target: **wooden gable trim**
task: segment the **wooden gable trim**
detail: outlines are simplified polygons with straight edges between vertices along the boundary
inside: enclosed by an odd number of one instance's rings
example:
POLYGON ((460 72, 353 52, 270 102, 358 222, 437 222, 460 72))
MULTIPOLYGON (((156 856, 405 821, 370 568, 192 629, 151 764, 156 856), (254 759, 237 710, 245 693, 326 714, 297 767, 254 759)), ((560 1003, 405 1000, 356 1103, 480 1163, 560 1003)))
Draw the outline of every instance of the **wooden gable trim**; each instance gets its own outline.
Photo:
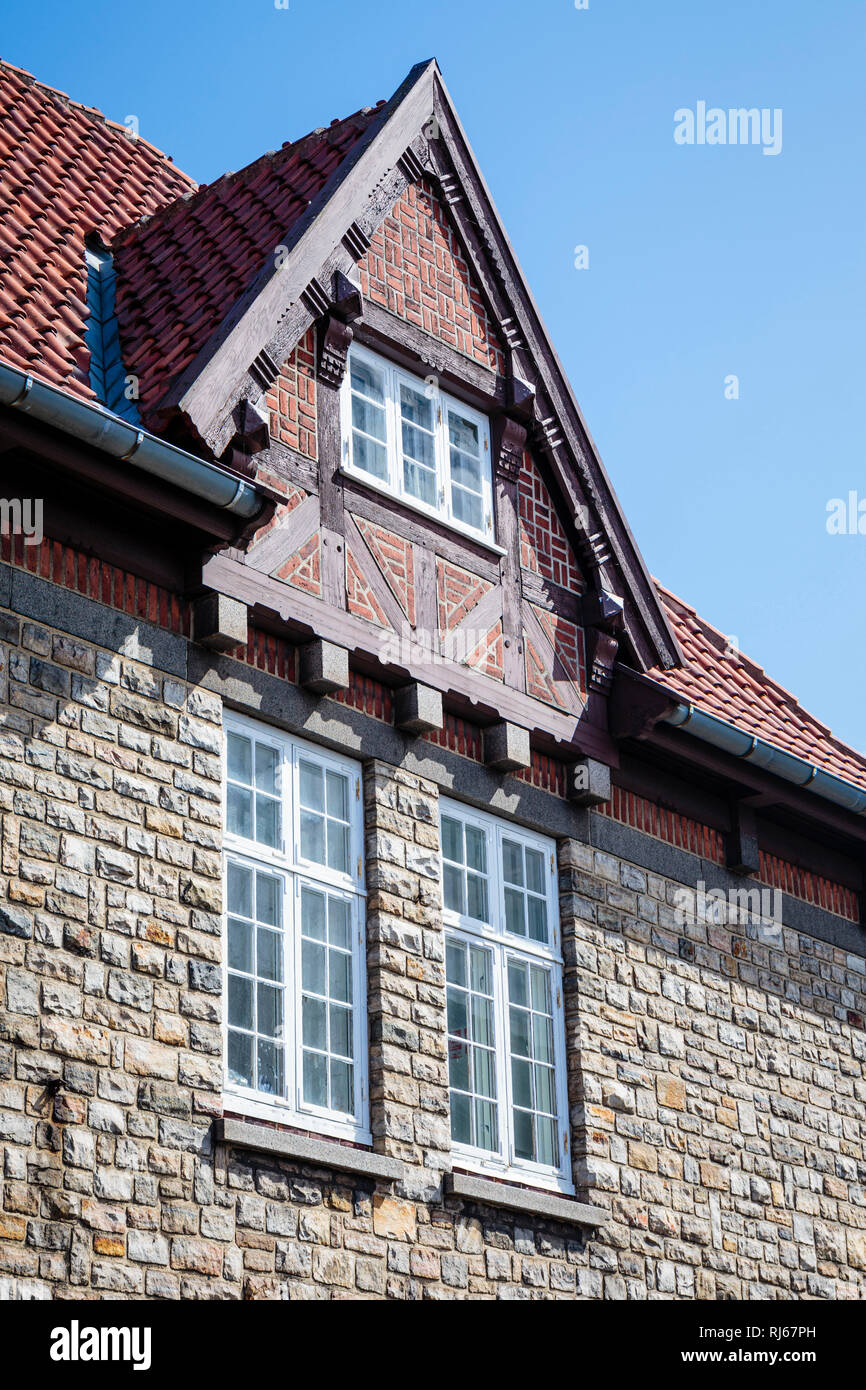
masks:
POLYGON ((261 385, 249 368, 264 348, 274 363, 284 361, 291 347, 328 305, 328 289, 333 271, 350 272, 375 227, 411 179, 398 163, 410 142, 432 116, 435 60, 417 65, 281 242, 287 250, 278 269, 274 260, 265 265, 160 405, 162 409, 177 407, 189 417, 200 434, 219 454, 226 446, 225 417, 245 393, 261 394, 261 385), (347 237, 351 250, 340 244, 347 237))

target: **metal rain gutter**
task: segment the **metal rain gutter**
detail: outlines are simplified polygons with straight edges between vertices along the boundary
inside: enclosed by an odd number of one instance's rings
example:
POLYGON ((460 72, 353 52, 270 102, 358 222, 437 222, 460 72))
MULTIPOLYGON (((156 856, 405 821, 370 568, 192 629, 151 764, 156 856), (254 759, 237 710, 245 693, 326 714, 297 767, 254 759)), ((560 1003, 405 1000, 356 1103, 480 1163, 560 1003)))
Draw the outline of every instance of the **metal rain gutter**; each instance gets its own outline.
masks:
POLYGON ((776 747, 686 703, 679 703, 659 721, 685 730, 695 737, 729 754, 767 770, 783 779, 858 815, 866 815, 866 791, 804 760, 783 751, 776 747))
POLYGON ((85 443, 245 520, 253 519, 262 509, 265 501, 253 486, 217 465, 201 459, 129 423, 97 403, 80 400, 0 360, 0 403, 57 428, 85 443))

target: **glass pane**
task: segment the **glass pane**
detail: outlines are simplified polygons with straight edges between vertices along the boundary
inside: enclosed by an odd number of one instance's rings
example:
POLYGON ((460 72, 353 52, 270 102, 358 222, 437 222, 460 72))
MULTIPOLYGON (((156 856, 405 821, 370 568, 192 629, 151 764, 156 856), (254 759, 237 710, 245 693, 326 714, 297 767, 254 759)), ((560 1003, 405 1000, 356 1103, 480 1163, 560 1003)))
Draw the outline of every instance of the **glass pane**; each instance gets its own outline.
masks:
POLYGON ((362 435, 354 432, 352 460, 356 467, 383 481, 388 481, 388 468, 387 453, 384 444, 375 443, 362 435))
POLYGON ((554 1119, 538 1116, 535 1121, 536 1137, 536 1161, 556 1167, 558 1162, 557 1150, 556 1124, 554 1119))
POLYGON ((448 1045, 449 1057, 449 1082, 451 1086, 463 1090, 469 1090, 469 1049, 466 1044, 451 1040, 448 1045))
POLYGON ((472 998, 472 1036, 474 1042, 490 1046, 493 1042, 492 1001, 475 995, 472 998))
POLYGON ((228 924, 228 968, 249 973, 253 972, 252 928, 250 924, 230 918, 228 924))
POLYGON ((331 1108, 342 1113, 350 1113, 354 1110, 353 1087, 353 1066, 346 1062, 332 1060, 330 1064, 331 1086, 331 1108))
POLYGON ((508 839, 504 839, 502 848, 503 854, 503 875, 506 882, 522 886, 524 881, 523 874, 523 854, 521 845, 508 839))
POLYGON ((471 947, 470 952, 472 989, 484 995, 492 995, 491 959, 489 951, 476 947, 471 947))
POLYGON ((472 1143, 471 1108, 472 1103, 469 1096, 456 1092, 452 1092, 450 1098, 451 1120, 451 1129, 452 1139, 459 1143, 468 1144, 472 1143))
POLYGON ((353 356, 350 363, 351 385, 352 390, 359 392, 380 404, 384 403, 384 373, 372 364, 353 356))
POLYGON ((496 1150, 498 1146, 497 1141, 496 1106, 491 1101, 476 1099, 475 1104, 476 1130, 476 1143, 477 1147, 489 1150, 496 1150))
POLYGON ((329 940, 332 945, 348 950, 350 943, 350 935, 349 904, 345 900, 331 897, 328 902, 328 922, 329 940))
POLYGON ((532 1098, 531 1068, 528 1062, 512 1057, 512 1082, 514 1103, 527 1108, 531 1108, 533 1103, 532 1098))
POLYGON ((231 784, 227 787, 227 828, 230 833, 249 839, 252 833, 252 802, 251 793, 231 784))
POLYGON ((252 916, 252 876, 250 870, 231 862, 228 867, 227 880, 227 908, 230 913, 248 918, 252 916))
POLYGON ((328 815, 347 822, 349 818, 348 805, 348 779, 345 775, 328 769, 325 774, 327 798, 327 809, 328 815))
POLYGON ((532 1116, 530 1112, 521 1110, 514 1110, 515 1153, 518 1157, 531 1160, 533 1156, 533 1133, 532 1116))
POLYGON ((461 870, 446 863, 443 867, 443 896, 446 909, 462 914, 465 910, 464 891, 464 876, 461 870))
POLYGON ((278 981, 282 979, 282 937, 276 932, 259 929, 257 936, 257 974, 265 979, 278 981))
POLYGON ((276 847, 279 842, 279 802, 257 793, 256 798, 256 841, 269 847, 276 847))
POLYGON ((450 457, 451 463, 451 474, 453 482, 467 488, 470 492, 481 493, 481 468, 480 459, 472 458, 465 454, 452 449, 450 457))
POLYGON ((411 496, 431 507, 436 507, 436 476, 434 472, 424 468, 408 460, 404 460, 403 473, 405 491, 411 496))
POLYGON ((477 1047, 472 1050, 474 1054, 473 1077, 473 1088, 476 1094, 484 1097, 495 1098, 496 1094, 494 1059, 494 1054, 486 1049, 477 1047))
POLYGON ((319 941, 324 941, 326 933, 325 924, 326 900, 323 894, 311 890, 305 887, 302 891, 302 903, 301 907, 302 925, 302 931, 304 935, 319 941))
MULTIPOLYGON (((386 438, 386 419, 384 411, 372 403, 364 400, 357 396, 352 397, 352 423, 354 431, 361 432, 365 436, 372 436, 374 440, 384 442, 386 438)), ((356 434, 356 449, 358 441, 356 434)))
POLYGON ((250 740, 234 733, 230 732, 227 737, 227 767, 228 777, 232 780, 249 784, 251 780, 252 754, 250 740))
POLYGON ((473 869, 483 874, 487 873, 486 840, 484 832, 476 827, 466 825, 466 862, 469 868, 473 869))
POLYGON ((442 852, 444 857, 457 863, 463 863, 462 834, 462 826, 460 822, 450 817, 443 815, 441 820, 442 852))
POLYGON ((535 1105, 536 1109, 549 1115, 553 1115, 556 1110, 554 1095, 554 1073, 551 1067, 536 1065, 534 1069, 535 1083, 535 1105))
POLYGON ((521 963, 512 959, 508 964, 509 996, 510 1003, 527 1006, 529 1001, 527 989, 526 967, 521 963))
POLYGON ((346 953, 332 949, 329 953, 329 993, 331 998, 339 1001, 350 1002, 351 998, 351 957, 346 953))
POLYGON ((461 1038, 469 1038, 467 1003, 467 994, 450 988, 447 993, 447 1018, 448 1032, 461 1038))
POLYGON ((483 508, 481 498, 455 485, 452 489, 452 511, 455 519, 468 527, 479 531, 483 530, 483 508))
POLYGON ((471 455, 479 455, 479 435, 478 426, 474 423, 450 410, 449 413, 449 439, 451 446, 471 455))
POLYGON ((466 951, 465 947, 449 938, 446 943, 446 980, 450 983, 466 986, 466 951))
POLYGON ((353 1055, 352 1040, 352 1010, 334 1005, 330 1006, 330 1050, 333 1054, 350 1059, 353 1055))
POLYGON ((253 1087, 253 1037, 230 1030, 228 1036, 228 1078, 233 1083, 253 1087))
POLYGON ((527 886, 532 892, 543 895, 545 891, 544 882, 544 855, 539 851, 527 848, 525 852, 526 862, 526 880, 527 886))
POLYGON ((419 426, 428 431, 433 431, 433 402, 431 398, 402 382, 400 386, 401 406, 401 412, 403 420, 419 426))
POLYGON ((328 1103, 328 1086, 327 1059, 323 1054, 305 1051, 303 1055, 303 1098, 305 1102, 322 1107, 326 1107, 328 1103))
POLYGON ((230 974, 228 978, 228 1017, 229 1023, 241 1028, 253 1029, 253 990, 252 981, 230 974))
POLYGON ((279 895, 280 881, 266 874, 256 873, 256 912, 257 920, 263 923, 276 926, 280 926, 280 899, 279 895))
POLYGON ((402 427, 402 444, 404 455, 410 460, 416 461, 424 466, 425 470, 435 470, 434 447, 434 441, 432 435, 405 422, 405 412, 402 427))
POLYGON ((302 759, 300 763, 300 801, 303 806, 321 812, 325 811, 322 769, 319 765, 302 759))
POLYGON ((548 938, 546 903, 544 899, 528 896, 526 901, 529 927, 529 937, 534 941, 546 942, 548 938))
POLYGON ((304 990, 322 995, 326 994, 326 953, 325 948, 308 941, 304 940, 302 944, 302 985, 304 990))
POLYGON ((301 856, 308 861, 321 864, 325 864, 325 852, 324 817, 302 809, 300 814, 301 834, 301 856))
POLYGON ((330 867, 341 872, 349 872, 349 827, 337 821, 327 819, 327 862, 330 867))
POLYGON ((467 877, 467 892, 468 896, 467 909, 467 915, 473 919, 485 922, 489 922, 487 880, 468 872, 467 877))
POLYGON ((303 1042, 306 1046, 315 1048, 323 1051, 327 1049, 327 1006, 323 1001, 304 996, 302 1000, 302 1032, 303 1042))
POLYGON ((507 887, 504 891, 506 930, 514 934, 525 935, 526 931, 524 917, 524 896, 521 890, 507 887))
POLYGON ((283 1071, 283 1052, 282 1047, 274 1043, 260 1039, 258 1043, 258 1089, 263 1092, 275 1095, 282 1095, 284 1090, 283 1071))
POLYGON ((533 1055, 536 1060, 553 1064, 553 1051, 552 1023, 550 1018, 534 1014, 532 1027, 533 1039, 533 1055))
POLYGON ((258 790, 275 795, 277 791, 277 777, 278 755, 275 749, 263 744, 257 743, 255 749, 255 783, 258 790))
POLYGON ((510 1024, 511 1052, 521 1057, 527 1057, 531 1056, 530 1043, 530 1015, 522 1010, 511 1008, 510 1013, 510 1024))
POLYGON ((267 1037, 276 1037, 281 1034, 282 1026, 282 989, 267 984, 259 983, 257 987, 257 1032, 267 1037))
POLYGON ((532 966, 530 969, 532 1008, 548 1015, 551 1011, 550 994, 550 979, 549 972, 542 967, 532 966))

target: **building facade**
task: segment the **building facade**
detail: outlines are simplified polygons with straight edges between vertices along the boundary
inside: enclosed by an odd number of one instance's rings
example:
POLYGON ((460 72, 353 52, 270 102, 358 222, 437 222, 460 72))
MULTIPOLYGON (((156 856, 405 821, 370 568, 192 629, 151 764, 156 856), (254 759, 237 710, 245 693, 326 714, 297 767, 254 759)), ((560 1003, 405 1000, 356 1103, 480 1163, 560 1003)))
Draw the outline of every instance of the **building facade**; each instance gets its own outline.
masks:
POLYGON ((418 66, 393 97, 198 190, 150 145, 3 65, 6 275, 0 288, 0 441, 5 513, 0 578, 0 1297, 74 1299, 862 1299, 866 1288, 866 954, 861 923, 866 765, 687 606, 649 578, 524 282, 435 64, 418 66))

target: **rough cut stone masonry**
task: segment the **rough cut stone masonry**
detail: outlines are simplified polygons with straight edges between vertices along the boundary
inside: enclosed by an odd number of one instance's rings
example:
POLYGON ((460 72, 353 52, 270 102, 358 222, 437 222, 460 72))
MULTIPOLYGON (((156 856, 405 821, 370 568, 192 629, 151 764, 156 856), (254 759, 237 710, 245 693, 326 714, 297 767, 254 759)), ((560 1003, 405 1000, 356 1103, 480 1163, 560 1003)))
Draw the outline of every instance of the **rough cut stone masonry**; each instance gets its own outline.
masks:
POLYGON ((0 774, 0 1155, 0 1278, 4 1296, 76 1298, 577 1298, 591 1299, 862 1298, 866 1289, 866 1198, 862 1116, 866 1035, 846 1019, 864 1011, 864 960, 788 929, 768 945, 747 925, 677 927, 672 906, 679 884, 574 840, 560 845, 573 1155, 578 1196, 608 1213, 597 1230, 443 1196, 442 1176, 450 1166, 436 784, 377 761, 365 765, 371 1104, 375 1149, 405 1165, 397 1182, 357 1176, 214 1141, 221 1104, 220 699, 149 664, 143 642, 125 656, 45 625, 2 615, 0 774))

